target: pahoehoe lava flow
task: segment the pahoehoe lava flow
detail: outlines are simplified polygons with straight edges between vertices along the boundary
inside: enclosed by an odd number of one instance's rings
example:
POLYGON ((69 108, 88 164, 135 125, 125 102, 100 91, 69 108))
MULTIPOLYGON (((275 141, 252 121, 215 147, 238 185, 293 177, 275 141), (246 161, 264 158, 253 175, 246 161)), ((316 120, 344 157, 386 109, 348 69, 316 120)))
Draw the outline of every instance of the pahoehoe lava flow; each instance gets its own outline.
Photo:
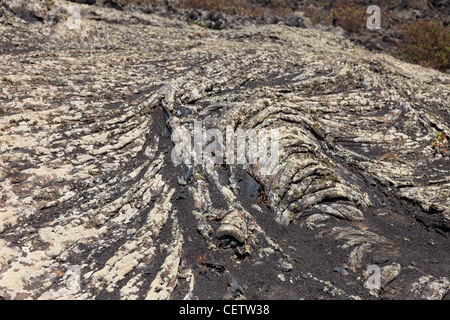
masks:
POLYGON ((273 25, 251 25, 233 29, 215 30, 151 14, 80 4, 79 29, 67 23, 70 1, 33 1, 22 18, 17 18, 17 7, 0 5, 0 280, 0 299, 313 299, 449 299, 450 170, 448 145, 450 80, 450 75, 361 49, 342 37, 315 29, 273 25), (194 132, 194 121, 200 121, 206 129, 279 130, 279 161, 268 174, 261 174, 261 164, 234 164, 174 165, 174 131, 194 132), (380 285, 372 288, 370 267, 379 267, 380 285), (439 133, 441 148, 432 143, 439 133))

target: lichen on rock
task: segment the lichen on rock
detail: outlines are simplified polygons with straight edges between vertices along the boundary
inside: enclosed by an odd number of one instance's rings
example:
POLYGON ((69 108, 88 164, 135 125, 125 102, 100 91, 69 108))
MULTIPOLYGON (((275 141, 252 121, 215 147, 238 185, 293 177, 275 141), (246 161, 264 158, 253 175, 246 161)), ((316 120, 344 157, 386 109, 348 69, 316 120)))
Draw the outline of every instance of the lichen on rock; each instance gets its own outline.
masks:
POLYGON ((363 267, 376 263, 386 274, 378 298, 401 299, 413 296, 419 299, 443 299, 448 297, 448 255, 442 254, 449 245, 449 226, 450 172, 447 134, 450 128, 448 103, 450 76, 437 71, 402 62, 387 55, 371 53, 334 34, 313 29, 274 25, 250 25, 234 29, 214 30, 157 15, 57 0, 50 2, 34 0, 22 11, 6 0, 1 5, 0 50, 0 298, 8 299, 217 299, 243 296, 250 299, 360 299, 375 299, 364 286, 363 267), (222 132, 225 140, 227 127, 245 132, 279 130, 279 160, 263 175, 261 163, 210 162, 174 164, 171 156, 175 146, 174 131, 184 128, 184 142, 194 140, 195 120, 203 124, 200 135, 205 137, 203 148, 211 143, 211 132, 222 132), (70 5, 79 6, 79 25, 67 24, 70 5), (239 283, 239 295, 229 293, 239 283), (240 243, 234 245, 222 238, 232 238, 240 243), (386 259, 372 261, 377 253, 386 259), (441 137, 439 148, 432 140, 441 137))

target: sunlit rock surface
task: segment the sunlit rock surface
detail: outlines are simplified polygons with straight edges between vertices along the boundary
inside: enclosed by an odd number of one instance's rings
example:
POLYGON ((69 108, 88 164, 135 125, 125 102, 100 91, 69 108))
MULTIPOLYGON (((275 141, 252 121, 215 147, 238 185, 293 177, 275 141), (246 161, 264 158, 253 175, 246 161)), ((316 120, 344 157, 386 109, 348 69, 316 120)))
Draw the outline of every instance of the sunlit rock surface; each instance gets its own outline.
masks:
POLYGON ((30 1, 26 10, 2 6, 0 22, 0 299, 449 299, 450 170, 448 145, 450 76, 360 49, 348 41, 331 33, 281 26, 249 26, 232 30, 216 31, 157 16, 58 1, 30 1), (205 129, 280 130, 280 158, 269 174, 261 175, 261 163, 237 166, 231 163, 175 166, 173 159, 173 133, 182 128, 193 134, 195 121, 201 121, 205 129), (373 289, 373 278, 379 270, 379 286, 373 289))

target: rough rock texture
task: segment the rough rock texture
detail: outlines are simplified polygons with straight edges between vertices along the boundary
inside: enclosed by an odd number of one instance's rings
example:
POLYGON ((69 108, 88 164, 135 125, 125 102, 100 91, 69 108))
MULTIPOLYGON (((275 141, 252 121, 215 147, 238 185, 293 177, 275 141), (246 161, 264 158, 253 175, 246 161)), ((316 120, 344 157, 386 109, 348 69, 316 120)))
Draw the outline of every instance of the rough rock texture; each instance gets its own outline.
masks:
POLYGON ((31 1, 21 0, 2 0, 0 8, 0 17, 7 15, 12 16, 24 22, 49 22, 57 20, 58 18, 52 10, 53 6, 53 0, 35 0, 31 1))
POLYGON ((448 140, 440 133, 449 133, 449 75, 399 61, 389 56, 360 50, 342 37, 312 29, 301 29, 277 25, 217 31, 156 16, 81 4, 77 20, 70 2, 55 0, 48 9, 61 19, 53 24, 37 21, 30 25, 4 8, 0 28, 0 298, 7 299, 371 299, 447 299, 449 287, 450 174, 448 140), (170 134, 182 127, 193 130, 193 120, 202 121, 206 128, 280 129, 280 162, 269 175, 260 175, 261 164, 240 166, 231 165, 175 166, 171 158, 174 145, 170 134), (368 266, 380 267, 381 287, 375 290, 367 288, 368 266), (437 132, 442 141, 433 144, 437 132))

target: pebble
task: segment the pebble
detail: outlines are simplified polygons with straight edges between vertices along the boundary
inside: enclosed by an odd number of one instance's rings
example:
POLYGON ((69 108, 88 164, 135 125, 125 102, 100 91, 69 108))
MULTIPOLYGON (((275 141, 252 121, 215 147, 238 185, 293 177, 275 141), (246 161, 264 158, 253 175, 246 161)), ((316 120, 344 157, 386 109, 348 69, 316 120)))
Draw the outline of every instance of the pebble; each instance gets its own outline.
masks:
POLYGON ((188 195, 187 192, 183 191, 181 191, 178 196, 178 199, 183 199, 187 198, 188 195))
POLYGON ((211 228, 210 224, 205 221, 200 221, 197 227, 197 231, 205 238, 209 238, 213 231, 212 226, 211 228))
POLYGON ((178 184, 181 185, 187 185, 187 182, 182 178, 178 177, 177 181, 178 179, 178 184))
POLYGON ((349 273, 344 269, 340 267, 335 267, 334 270, 334 272, 337 272, 344 276, 347 276, 349 273))
POLYGON ((373 255, 372 258, 372 263, 375 264, 382 264, 387 262, 390 260, 387 257, 379 255, 373 255))
POLYGON ((284 272, 289 272, 293 270, 293 265, 290 263, 286 261, 282 261, 281 264, 281 270, 284 272))

